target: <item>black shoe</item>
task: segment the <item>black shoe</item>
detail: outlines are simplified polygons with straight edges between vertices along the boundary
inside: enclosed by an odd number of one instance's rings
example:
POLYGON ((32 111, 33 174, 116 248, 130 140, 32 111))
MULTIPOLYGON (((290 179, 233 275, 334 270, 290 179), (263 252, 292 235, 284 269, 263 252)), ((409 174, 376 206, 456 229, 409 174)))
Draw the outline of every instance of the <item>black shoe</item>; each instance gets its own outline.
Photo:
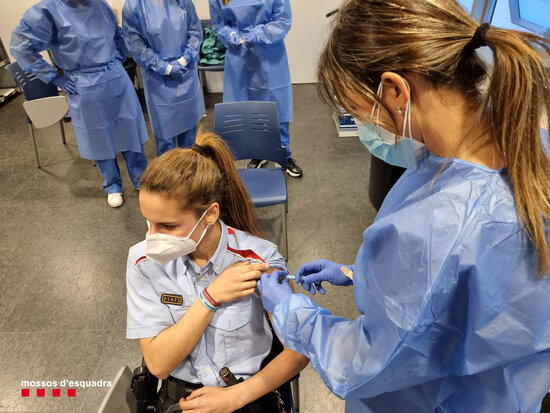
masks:
POLYGON ((290 176, 295 177, 299 177, 303 176, 303 171, 296 163, 295 159, 291 158, 287 158, 287 167, 286 171, 290 176))
POLYGON ((260 168, 267 162, 266 160, 252 159, 247 166, 247 169, 256 169, 260 168))

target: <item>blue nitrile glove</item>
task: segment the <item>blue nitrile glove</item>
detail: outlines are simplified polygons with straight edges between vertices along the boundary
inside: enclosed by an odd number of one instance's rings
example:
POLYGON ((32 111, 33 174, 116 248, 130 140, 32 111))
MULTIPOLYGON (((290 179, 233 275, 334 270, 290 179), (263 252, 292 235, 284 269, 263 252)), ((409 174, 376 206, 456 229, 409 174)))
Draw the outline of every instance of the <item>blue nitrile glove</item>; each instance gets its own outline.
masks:
POLYGON ((173 79, 178 79, 182 77, 184 72, 184 69, 180 62, 176 60, 173 61, 169 63, 172 67, 172 69, 168 76, 173 79))
POLYGON ((246 36, 244 39, 245 46, 248 48, 250 48, 256 45, 258 38, 258 33, 255 31, 257 30, 252 29, 246 36))
POLYGON ((54 84, 58 87, 62 89, 65 93, 70 94, 78 94, 78 92, 76 86, 73 81, 64 76, 58 75, 53 81, 54 84))
POLYGON ((321 287, 321 282, 326 281, 334 285, 346 286, 353 284, 352 279, 345 275, 342 271, 342 266, 352 273, 351 266, 347 266, 335 263, 324 259, 320 259, 302 265, 296 272, 296 279, 301 283, 303 288, 309 291, 313 296, 318 291, 323 295, 327 292, 321 287))
POLYGON ((186 74, 189 69, 187 66, 187 62, 184 58, 185 64, 184 66, 181 62, 183 60, 177 59, 179 60, 173 60, 169 63, 172 65, 172 71, 169 76, 173 74, 172 73, 176 68, 179 72, 179 75, 175 75, 174 79, 178 79, 184 75, 185 74, 186 74))
POLYGON ((293 293, 291 288, 287 279, 283 279, 281 283, 279 283, 279 278, 287 276, 287 272, 279 270, 271 273, 263 273, 260 280, 257 283, 257 287, 261 294, 264 308, 272 314, 275 306, 293 293))
POLYGON ((240 40, 241 40, 237 32, 232 32, 229 37, 230 43, 233 47, 239 47, 241 44, 240 40))

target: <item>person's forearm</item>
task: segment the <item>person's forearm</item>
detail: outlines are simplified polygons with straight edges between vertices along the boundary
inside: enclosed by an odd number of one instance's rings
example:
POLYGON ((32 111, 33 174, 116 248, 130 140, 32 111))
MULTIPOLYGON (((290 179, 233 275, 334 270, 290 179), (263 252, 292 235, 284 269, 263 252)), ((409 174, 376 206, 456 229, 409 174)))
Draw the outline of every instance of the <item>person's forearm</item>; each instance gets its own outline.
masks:
POLYGON ((184 316, 176 323, 172 326, 164 330, 155 337, 151 339, 141 339, 141 345, 145 360, 150 371, 156 376, 162 379, 167 378, 174 368, 184 360, 197 344, 207 327, 215 312, 209 310, 201 303, 199 299, 196 299, 184 316))
POLYGON ((309 359, 301 354, 285 348, 281 353, 259 372, 250 378, 232 387, 232 390, 241 407, 257 399, 282 385, 300 372, 309 363, 309 359))

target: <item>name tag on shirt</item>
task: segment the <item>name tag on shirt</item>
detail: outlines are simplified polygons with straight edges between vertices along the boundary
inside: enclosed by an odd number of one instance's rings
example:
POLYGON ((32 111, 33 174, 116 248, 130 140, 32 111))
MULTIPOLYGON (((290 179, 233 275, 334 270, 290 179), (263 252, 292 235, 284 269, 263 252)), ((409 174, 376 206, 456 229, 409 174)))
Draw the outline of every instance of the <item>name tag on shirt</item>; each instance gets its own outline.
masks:
POLYGON ((181 295, 171 294, 162 294, 161 297, 161 303, 171 305, 183 306, 183 299, 181 295))

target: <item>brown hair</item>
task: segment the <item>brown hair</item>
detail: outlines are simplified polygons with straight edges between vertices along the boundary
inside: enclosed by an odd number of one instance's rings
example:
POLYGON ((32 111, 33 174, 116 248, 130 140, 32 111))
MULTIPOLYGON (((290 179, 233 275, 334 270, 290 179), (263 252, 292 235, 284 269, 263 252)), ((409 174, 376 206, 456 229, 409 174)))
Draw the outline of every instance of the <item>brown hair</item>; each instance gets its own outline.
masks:
POLYGON ((228 4, 230 0, 223 0, 223 4, 226 5, 228 4))
MULTIPOLYGON (((534 34, 491 27, 484 33, 484 43, 492 49, 494 63, 490 70, 476 52, 472 40, 479 24, 469 16, 455 0, 350 0, 340 9, 335 25, 319 63, 319 91, 322 99, 336 109, 342 107, 360 120, 374 121, 355 107, 352 96, 358 96, 379 104, 398 130, 396 121, 391 112, 375 94, 383 72, 392 71, 406 78, 418 77, 432 84, 435 88, 443 86, 461 90, 469 104, 469 109, 487 122, 492 142, 504 161, 513 186, 520 221, 538 252, 538 274, 545 274, 548 269, 548 241, 545 234, 545 224, 550 217, 550 163, 543 149, 540 133, 541 122, 545 115, 550 114, 550 84, 548 75, 536 48, 550 52, 549 41, 534 34)), ((414 84, 410 82, 412 100, 415 95, 414 84)), ((548 119, 543 126, 548 129, 548 119)))
POLYGON ((141 189, 171 199, 177 199, 182 210, 193 210, 198 218, 214 201, 220 205, 220 217, 227 224, 256 236, 263 238, 263 233, 259 224, 255 210, 249 195, 240 178, 235 166, 234 159, 227 144, 218 136, 212 133, 199 130, 193 149, 174 149, 153 160, 148 166, 141 179, 141 189))

